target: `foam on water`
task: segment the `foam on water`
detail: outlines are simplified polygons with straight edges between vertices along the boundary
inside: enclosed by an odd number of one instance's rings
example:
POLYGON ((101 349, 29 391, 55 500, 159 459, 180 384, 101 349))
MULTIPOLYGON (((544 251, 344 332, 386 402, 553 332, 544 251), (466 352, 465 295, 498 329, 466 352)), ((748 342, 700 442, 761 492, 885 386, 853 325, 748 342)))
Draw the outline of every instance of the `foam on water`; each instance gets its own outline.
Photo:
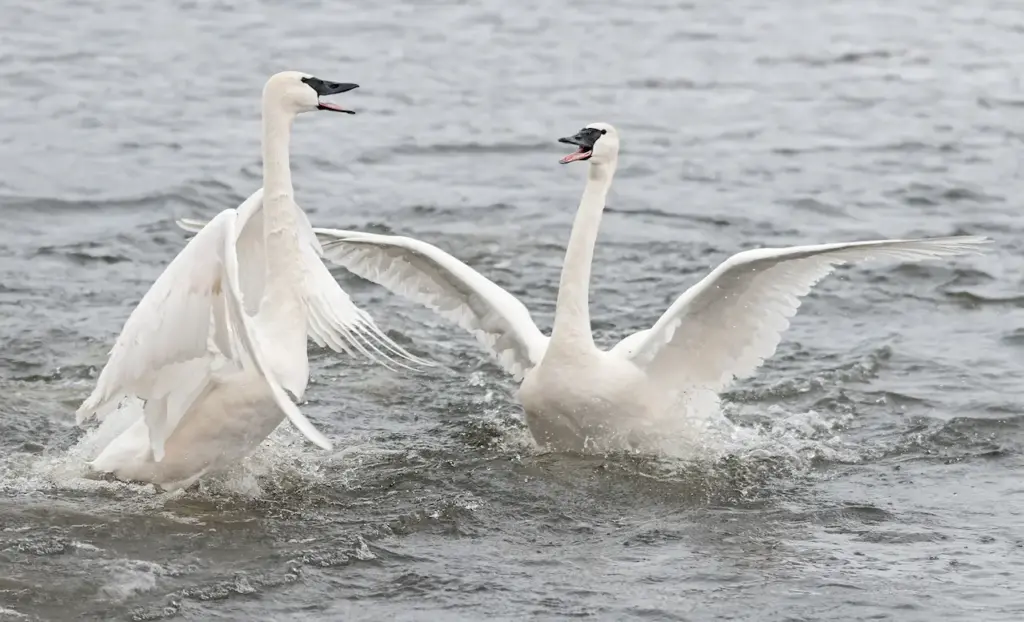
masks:
MULTIPOLYGON (((120 481, 94 472, 88 464, 102 448, 133 422, 132 418, 120 410, 112 413, 100 425, 89 428, 75 444, 66 451, 40 454, 14 453, 5 457, 0 487, 10 492, 25 492, 54 490, 77 491, 137 491, 142 498, 153 496, 155 490, 152 485, 120 481)), ((314 486, 324 483, 323 467, 343 460, 352 451, 326 456, 286 425, 282 425, 251 455, 230 469, 203 478, 198 488, 205 493, 257 498, 262 494, 262 482, 277 482, 276 486, 289 482, 296 486, 314 486)), ((183 489, 160 495, 166 497, 177 497, 187 493, 183 489)))
MULTIPOLYGON (((343 485, 350 474, 356 477, 363 463, 371 464, 384 457, 407 454, 375 444, 372 439, 353 436, 335 440, 339 449, 328 455, 310 444, 285 422, 255 452, 226 471, 205 476, 191 489, 158 494, 152 485, 119 481, 93 473, 87 464, 108 442, 132 423, 123 411, 113 411, 101 425, 90 427, 68 451, 41 454, 13 453, 5 457, 0 487, 10 492, 73 491, 103 491, 130 492, 135 501, 169 499, 190 495, 258 499, 269 490, 276 492, 343 485)), ((710 465, 727 457, 743 460, 781 459, 800 471, 817 459, 848 462, 860 460, 856 447, 844 442, 838 431, 850 417, 815 412, 787 413, 779 406, 768 407, 770 426, 735 423, 728 415, 735 409, 727 402, 720 408, 716 404, 704 404, 704 412, 689 408, 685 425, 662 431, 658 442, 663 451, 635 453, 684 467, 695 462, 710 465)), ((547 453, 534 442, 518 413, 509 417, 506 408, 487 408, 471 417, 467 426, 489 439, 485 444, 489 450, 506 455, 536 455, 547 453)), ((487 387, 478 387, 487 395, 487 387)))
MULTIPOLYGON (((808 468, 816 460, 855 462, 861 459, 857 444, 843 440, 842 431, 852 415, 841 413, 825 413, 814 410, 790 412, 776 404, 755 406, 761 413, 756 422, 746 421, 743 415, 750 408, 706 392, 681 396, 673 413, 645 429, 646 449, 629 453, 683 465, 696 462, 710 464, 728 457, 753 460, 782 459, 799 471, 808 468)), ((482 393, 481 412, 473 417, 474 427, 487 431, 482 434, 491 440, 487 445, 503 453, 537 454, 546 451, 537 445, 531 436, 518 406, 510 411, 508 405, 488 406, 499 389, 479 376, 473 376, 472 383, 482 393)), ((813 377, 791 381, 798 393, 811 386, 822 388, 838 387, 852 379, 861 379, 863 370, 870 370, 877 361, 872 355, 867 363, 854 363, 852 371, 846 369, 817 374, 813 377)), ((745 391, 746 401, 756 402, 758 398, 778 394, 779 386, 745 391)))
POLYGON ((26 619, 28 616, 17 611, 0 605, 0 619, 6 618, 13 619, 26 619))
POLYGON ((104 563, 101 571, 107 576, 99 590, 102 597, 112 602, 119 603, 139 594, 153 590, 156 586, 158 577, 167 575, 166 569, 161 565, 141 560, 115 559, 104 563))

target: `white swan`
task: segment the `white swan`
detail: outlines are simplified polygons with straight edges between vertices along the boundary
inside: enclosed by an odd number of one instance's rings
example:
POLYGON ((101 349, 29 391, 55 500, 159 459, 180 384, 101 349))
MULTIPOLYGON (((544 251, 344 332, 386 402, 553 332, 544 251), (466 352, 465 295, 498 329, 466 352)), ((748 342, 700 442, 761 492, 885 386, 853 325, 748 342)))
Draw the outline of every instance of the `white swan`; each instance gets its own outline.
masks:
POLYGON ((169 489, 187 486, 206 473, 227 466, 248 454, 287 417, 311 442, 330 450, 331 442, 301 413, 287 393, 301 401, 308 381, 307 336, 338 351, 378 352, 381 344, 395 357, 414 359, 382 334, 367 314, 356 307, 330 274, 319 257, 320 248, 303 211, 294 203, 289 158, 291 124, 296 114, 316 110, 350 112, 319 98, 356 89, 356 84, 327 82, 303 73, 288 71, 272 75, 263 89, 263 189, 253 194, 237 209, 225 209, 200 230, 163 272, 128 318, 93 391, 76 412, 79 425, 94 416, 102 420, 120 405, 129 411, 130 426, 113 439, 90 464, 96 471, 112 473, 119 478, 153 483, 169 489))
POLYGON ((606 197, 616 168, 619 144, 617 131, 610 124, 596 123, 561 141, 579 147, 560 162, 589 161, 588 178, 570 236, 561 277, 551 338, 541 334, 522 302, 465 264, 434 246, 415 239, 315 227, 325 258, 408 299, 424 305, 467 330, 492 351, 503 368, 521 382, 519 393, 531 434, 538 443, 557 450, 602 451, 617 449, 657 450, 662 447, 663 432, 681 419, 680 407, 688 403, 701 410, 718 404, 718 394, 736 378, 751 375, 773 352, 805 293, 839 264, 876 258, 921 260, 975 252, 986 238, 967 236, 912 240, 889 240, 750 250, 734 255, 678 298, 652 328, 632 334, 609 351, 598 350, 592 338, 588 302, 592 256, 606 197))

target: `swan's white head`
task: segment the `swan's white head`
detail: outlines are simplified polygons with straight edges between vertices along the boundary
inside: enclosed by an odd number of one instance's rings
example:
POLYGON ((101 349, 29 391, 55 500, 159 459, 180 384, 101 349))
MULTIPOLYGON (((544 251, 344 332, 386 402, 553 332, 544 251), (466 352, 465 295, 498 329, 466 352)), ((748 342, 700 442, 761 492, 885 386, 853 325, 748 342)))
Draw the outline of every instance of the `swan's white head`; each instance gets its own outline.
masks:
POLYGON ((578 146, 578 150, 562 158, 560 162, 564 164, 575 161, 589 161, 593 164, 603 164, 613 161, 617 156, 619 145, 619 139, 616 129, 608 123, 592 123, 579 131, 575 136, 560 138, 559 142, 578 146))
POLYGON ((357 84, 326 81, 305 73, 294 71, 285 71, 274 74, 266 83, 263 92, 264 106, 270 105, 294 115, 315 110, 325 110, 355 114, 354 111, 348 110, 330 102, 322 101, 322 97, 343 93, 359 87, 357 84))

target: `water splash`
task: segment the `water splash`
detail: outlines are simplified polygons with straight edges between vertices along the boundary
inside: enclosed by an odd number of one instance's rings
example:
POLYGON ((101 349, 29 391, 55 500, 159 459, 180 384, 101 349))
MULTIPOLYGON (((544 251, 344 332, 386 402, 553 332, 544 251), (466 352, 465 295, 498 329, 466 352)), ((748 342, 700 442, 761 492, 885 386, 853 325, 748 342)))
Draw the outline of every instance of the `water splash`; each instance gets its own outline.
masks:
POLYGON ((274 490, 307 488, 326 485, 325 470, 332 470, 331 477, 336 477, 341 465, 361 451, 372 451, 372 446, 349 437, 348 449, 328 455, 311 446, 287 425, 282 425, 252 454, 227 470, 204 477, 192 489, 167 492, 157 490, 153 485, 119 480, 92 470, 89 463, 109 442, 134 422, 134 415, 129 411, 118 410, 110 414, 100 425, 90 428, 67 451, 58 449, 43 454, 15 452, 3 457, 0 491, 14 494, 38 492, 73 492, 104 493, 156 508, 168 501, 186 496, 233 496, 248 499, 260 498, 268 488, 274 490))

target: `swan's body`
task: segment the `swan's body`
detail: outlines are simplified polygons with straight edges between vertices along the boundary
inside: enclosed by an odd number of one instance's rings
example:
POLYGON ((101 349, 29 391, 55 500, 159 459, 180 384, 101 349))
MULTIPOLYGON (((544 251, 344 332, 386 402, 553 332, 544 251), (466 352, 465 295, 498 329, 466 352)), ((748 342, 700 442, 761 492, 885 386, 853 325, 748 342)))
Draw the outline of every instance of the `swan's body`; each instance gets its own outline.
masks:
POLYGON ((291 122, 298 113, 318 109, 342 110, 318 97, 346 91, 357 85, 330 83, 295 72, 282 72, 268 79, 263 95, 263 141, 264 187, 236 209, 225 210, 204 226, 175 258, 130 315, 91 394, 76 413, 79 424, 93 416, 101 419, 120 406, 131 423, 90 462, 93 469, 125 479, 149 482, 171 489, 188 485, 206 473, 227 466, 251 452, 287 416, 309 440, 328 450, 331 443, 303 416, 287 393, 301 401, 308 381, 307 338, 346 352, 352 346, 366 353, 375 341, 402 357, 403 351, 384 337, 366 314, 354 306, 319 259, 320 248, 303 211, 294 203, 288 149, 291 122))
POLYGON ((228 467, 250 454, 285 419, 285 411, 278 405, 263 375, 244 371, 211 377, 208 392, 196 401, 165 441, 163 459, 155 460, 151 444, 150 431, 143 415, 144 405, 135 401, 123 406, 132 410, 136 416, 133 423, 110 443, 90 464, 95 471, 111 473, 123 480, 155 483, 169 490, 187 486, 206 473, 228 467))
POLYGON ((519 300, 468 266, 435 246, 410 238, 331 229, 314 229, 328 260, 427 307, 471 332, 494 353, 500 365, 521 382, 519 393, 531 434, 538 443, 560 450, 658 449, 666 431, 686 426, 684 410, 705 410, 718 404, 718 394, 736 378, 751 375, 773 352, 805 293, 839 264, 877 258, 920 260, 974 252, 985 239, 967 236, 916 240, 890 240, 751 250, 734 255, 678 298, 652 328, 635 333, 605 352, 596 347, 592 339, 588 299, 591 262, 606 197, 617 165, 618 133, 608 124, 593 124, 565 141, 581 147, 562 161, 590 160, 588 179, 569 240, 560 283, 551 338, 543 335, 519 300))
POLYGON ((570 451, 604 451, 624 448, 651 449, 659 430, 664 430, 664 415, 671 412, 672 394, 653 383, 644 371, 627 359, 594 347, 564 356, 550 348, 540 363, 526 374, 518 392, 531 434, 539 444, 570 451))

